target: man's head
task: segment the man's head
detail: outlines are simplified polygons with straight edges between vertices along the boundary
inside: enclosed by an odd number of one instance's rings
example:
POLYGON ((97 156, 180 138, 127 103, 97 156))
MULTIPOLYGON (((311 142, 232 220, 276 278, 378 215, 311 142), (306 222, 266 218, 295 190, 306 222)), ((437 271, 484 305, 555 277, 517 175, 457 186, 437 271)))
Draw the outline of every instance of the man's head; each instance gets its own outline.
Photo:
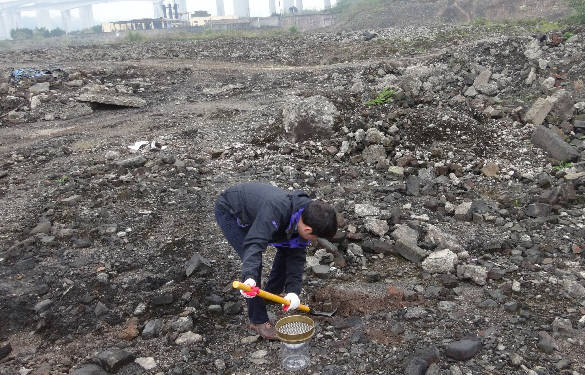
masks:
POLYGON ((304 210, 298 224, 298 232, 301 237, 306 240, 314 240, 318 237, 326 238, 329 239, 333 237, 337 231, 337 221, 335 209, 331 205, 319 200, 314 200, 309 203, 304 210))

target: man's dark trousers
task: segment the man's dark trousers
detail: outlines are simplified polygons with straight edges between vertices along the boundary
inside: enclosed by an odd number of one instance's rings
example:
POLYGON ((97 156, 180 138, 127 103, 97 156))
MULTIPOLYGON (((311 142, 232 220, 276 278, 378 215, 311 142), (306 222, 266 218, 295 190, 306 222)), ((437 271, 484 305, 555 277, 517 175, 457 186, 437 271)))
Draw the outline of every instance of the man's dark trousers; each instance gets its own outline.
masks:
MULTIPOLYGON (((229 211, 222 206, 216 204, 215 209, 216 220, 225 237, 241 258, 243 258, 244 250, 243 244, 248 230, 238 225, 237 220, 229 211)), ((277 247, 277 250, 271 271, 267 282, 263 289, 274 294, 278 294, 283 292, 286 279, 286 259, 287 251, 277 247)), ((255 297, 246 299, 249 318, 252 323, 259 324, 269 321, 264 300, 260 297, 255 297)), ((259 288, 261 285, 261 273, 262 264, 257 273, 259 276, 256 282, 259 288)))

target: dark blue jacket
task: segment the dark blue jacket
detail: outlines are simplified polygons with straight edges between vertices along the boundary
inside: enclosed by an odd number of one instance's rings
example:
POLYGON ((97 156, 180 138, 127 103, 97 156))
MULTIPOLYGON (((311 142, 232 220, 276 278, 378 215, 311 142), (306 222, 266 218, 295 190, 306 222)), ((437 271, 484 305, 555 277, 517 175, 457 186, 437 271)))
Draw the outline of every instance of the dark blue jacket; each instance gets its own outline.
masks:
POLYGON ((270 243, 288 253, 287 258, 285 291, 299 294, 301 290, 303 270, 306 258, 306 247, 309 242, 304 240, 298 235, 297 224, 303 210, 311 200, 306 193, 299 191, 289 192, 269 184, 253 183, 248 183, 231 187, 220 195, 218 203, 236 217, 238 225, 248 231, 244 241, 244 255, 242 259, 242 276, 245 281, 248 277, 259 281, 262 261, 262 253, 270 243))

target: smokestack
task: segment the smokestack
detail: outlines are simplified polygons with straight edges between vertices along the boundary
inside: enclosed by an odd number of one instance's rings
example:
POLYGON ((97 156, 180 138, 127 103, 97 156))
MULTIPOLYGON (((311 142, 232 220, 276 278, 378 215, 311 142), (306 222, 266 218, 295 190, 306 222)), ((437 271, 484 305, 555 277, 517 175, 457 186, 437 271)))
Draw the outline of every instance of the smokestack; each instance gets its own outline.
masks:
POLYGON ((276 7, 275 0, 269 0, 269 11, 271 16, 276 13, 276 7))
POLYGON ((173 4, 174 11, 174 15, 175 17, 173 18, 178 19, 179 19, 179 10, 178 12, 179 5, 176 3, 173 4))
POLYGON ((216 0, 216 12, 217 16, 225 16, 225 12, 224 1, 222 0, 216 0))
POLYGON ((167 5, 168 9, 168 18, 171 19, 173 18, 173 13, 171 4, 169 4, 167 5))
POLYGON ((295 0, 295 7, 297 8, 297 12, 302 12, 303 8, 303 0, 295 0))
POLYGON ((163 18, 167 18, 167 10, 165 5, 163 4, 161 4, 161 6, 163 13, 163 18))

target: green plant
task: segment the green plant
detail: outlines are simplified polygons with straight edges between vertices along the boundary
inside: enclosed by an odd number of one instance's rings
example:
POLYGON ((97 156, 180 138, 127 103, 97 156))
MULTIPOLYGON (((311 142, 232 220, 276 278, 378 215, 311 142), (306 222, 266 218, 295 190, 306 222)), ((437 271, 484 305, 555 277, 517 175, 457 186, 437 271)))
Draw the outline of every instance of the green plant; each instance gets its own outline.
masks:
POLYGON ((294 26, 290 26, 288 29, 289 32, 292 33, 296 33, 298 32, 298 28, 297 27, 293 25, 294 26))
POLYGON ((552 167, 552 169, 559 171, 565 169, 565 168, 569 168, 574 164, 571 162, 560 162, 559 164, 552 167))
POLYGON ((386 88, 384 88, 376 97, 376 98, 370 100, 365 103, 366 105, 373 106, 381 104, 388 103, 393 101, 393 96, 395 95, 396 91, 394 90, 390 90, 386 88))
POLYGON ((515 208, 519 208, 521 205, 521 203, 519 199, 517 198, 515 199, 514 200, 513 205, 515 208))
POLYGON ((571 38, 571 37, 575 35, 574 34, 570 32, 566 32, 563 34, 563 38, 565 42, 566 41, 571 38))
POLYGON ((69 180, 68 176, 64 176, 60 177, 57 181, 59 184, 64 184, 69 180))
POLYGON ((26 28, 17 28, 11 30, 10 33, 11 38, 15 40, 21 40, 32 39, 33 35, 33 30, 26 28))
POLYGON ((133 31, 129 31, 126 38, 128 42, 140 42, 144 41, 145 38, 144 37, 141 33, 133 31))
POLYGON ((66 33, 65 31, 59 28, 56 28, 50 31, 50 36, 53 37, 57 37, 65 35, 66 33))
POLYGON ((473 19, 472 24, 474 26, 491 26, 492 24, 492 23, 489 19, 481 17, 473 19))

